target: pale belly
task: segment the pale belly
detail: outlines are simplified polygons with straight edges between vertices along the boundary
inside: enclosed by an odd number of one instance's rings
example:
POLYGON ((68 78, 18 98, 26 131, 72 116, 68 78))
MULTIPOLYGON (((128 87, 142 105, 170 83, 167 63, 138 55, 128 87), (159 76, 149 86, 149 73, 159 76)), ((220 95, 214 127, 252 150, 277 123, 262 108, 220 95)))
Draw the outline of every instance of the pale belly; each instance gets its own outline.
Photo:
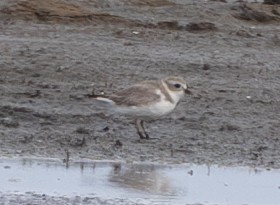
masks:
POLYGON ((175 104, 171 103, 168 101, 162 101, 164 102, 160 102, 147 106, 135 107, 137 106, 123 107, 118 107, 114 109, 114 110, 120 114, 131 117, 135 118, 144 119, 142 120, 149 119, 156 119, 167 114, 168 114, 173 111, 176 106, 175 104))

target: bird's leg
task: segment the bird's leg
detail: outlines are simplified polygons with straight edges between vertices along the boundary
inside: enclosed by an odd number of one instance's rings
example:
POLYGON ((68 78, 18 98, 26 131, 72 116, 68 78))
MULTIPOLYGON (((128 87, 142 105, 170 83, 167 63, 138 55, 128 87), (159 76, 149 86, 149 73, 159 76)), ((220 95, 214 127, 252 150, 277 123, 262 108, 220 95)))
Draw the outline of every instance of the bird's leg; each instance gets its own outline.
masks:
POLYGON ((140 139, 144 139, 147 138, 147 135, 143 127, 143 120, 137 119, 136 118, 136 122, 135 122, 138 135, 140 136, 140 139))
POLYGON ((144 121, 142 119, 140 123, 145 135, 146 139, 149 139, 150 138, 144 127, 144 121))

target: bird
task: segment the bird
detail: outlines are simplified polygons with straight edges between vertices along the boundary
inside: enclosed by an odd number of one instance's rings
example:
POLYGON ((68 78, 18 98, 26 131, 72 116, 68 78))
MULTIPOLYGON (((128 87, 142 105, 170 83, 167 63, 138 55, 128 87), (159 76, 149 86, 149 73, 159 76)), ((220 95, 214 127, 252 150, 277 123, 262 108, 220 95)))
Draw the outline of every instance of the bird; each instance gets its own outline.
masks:
POLYGON ((144 127, 144 121, 157 119, 170 113, 173 111, 183 97, 187 94, 192 94, 184 78, 177 76, 169 76, 167 77, 155 80, 148 80, 140 82, 119 91, 110 95, 94 95, 93 99, 94 98, 98 101, 106 104, 107 109, 109 109, 114 112, 125 116, 131 118, 135 119, 135 122, 137 133, 141 139, 150 139, 149 135, 146 131, 144 127))

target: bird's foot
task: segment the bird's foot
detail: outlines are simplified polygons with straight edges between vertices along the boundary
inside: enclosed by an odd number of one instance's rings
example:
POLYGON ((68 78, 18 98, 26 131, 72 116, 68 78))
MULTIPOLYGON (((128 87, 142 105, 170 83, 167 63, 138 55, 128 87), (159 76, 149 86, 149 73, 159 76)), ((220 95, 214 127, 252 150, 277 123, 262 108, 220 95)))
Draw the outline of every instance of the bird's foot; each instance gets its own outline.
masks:
POLYGON ((146 131, 145 134, 145 139, 150 139, 150 137, 146 131))
POLYGON ((142 139, 146 139, 146 136, 141 132, 137 132, 141 140, 142 139))

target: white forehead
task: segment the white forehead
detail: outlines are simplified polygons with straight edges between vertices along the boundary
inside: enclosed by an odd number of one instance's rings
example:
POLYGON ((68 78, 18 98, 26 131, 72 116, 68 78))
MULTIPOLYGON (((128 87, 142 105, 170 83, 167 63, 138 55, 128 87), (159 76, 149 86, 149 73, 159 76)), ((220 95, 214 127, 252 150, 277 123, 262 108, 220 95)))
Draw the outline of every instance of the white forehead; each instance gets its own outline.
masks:
POLYGON ((171 82, 175 82, 183 84, 187 83, 186 82, 183 78, 179 77, 170 77, 166 78, 166 81, 171 82))

